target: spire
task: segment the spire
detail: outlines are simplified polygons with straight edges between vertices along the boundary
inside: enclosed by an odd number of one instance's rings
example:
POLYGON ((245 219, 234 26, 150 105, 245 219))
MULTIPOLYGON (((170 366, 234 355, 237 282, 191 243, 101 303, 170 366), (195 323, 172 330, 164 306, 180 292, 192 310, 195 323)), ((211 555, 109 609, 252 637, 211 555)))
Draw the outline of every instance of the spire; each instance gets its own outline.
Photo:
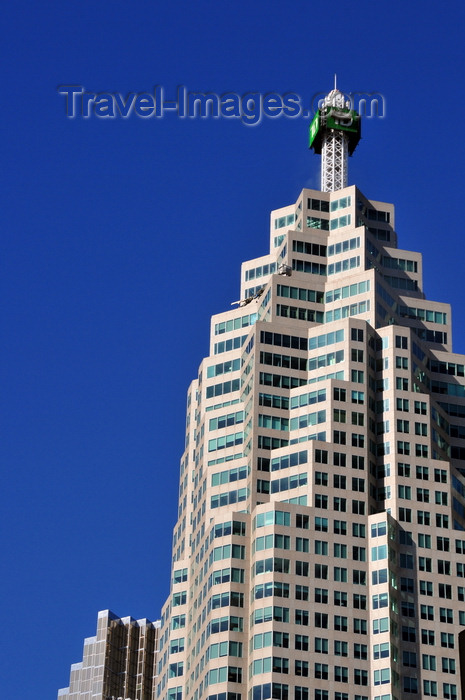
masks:
POLYGON ((346 100, 344 94, 337 89, 337 75, 334 74, 334 89, 324 98, 311 123, 309 134, 309 147, 313 149, 315 153, 322 155, 321 170, 321 190, 327 192, 336 191, 347 186, 348 182, 348 156, 352 154, 360 139, 360 116, 355 110, 351 109, 351 102, 346 100))

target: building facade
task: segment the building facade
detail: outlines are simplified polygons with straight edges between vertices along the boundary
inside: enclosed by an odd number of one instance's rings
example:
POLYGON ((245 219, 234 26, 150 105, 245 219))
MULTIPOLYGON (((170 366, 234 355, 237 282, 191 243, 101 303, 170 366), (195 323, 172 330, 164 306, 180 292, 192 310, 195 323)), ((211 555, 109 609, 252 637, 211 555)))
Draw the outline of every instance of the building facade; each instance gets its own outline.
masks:
POLYGON ((136 620, 130 617, 119 618, 108 610, 98 612, 96 636, 84 639, 83 662, 72 664, 69 687, 58 691, 58 700, 118 700, 128 698, 137 698, 141 700, 152 700, 155 692, 156 664, 158 644, 159 623, 153 623, 146 619, 136 620))
MULTIPOLYGON (((209 351, 188 391, 185 450, 181 460, 177 524, 174 530, 170 596, 162 610, 153 700, 396 700, 419 697, 462 698, 460 664, 465 612, 465 356, 452 353, 451 306, 425 299, 421 254, 398 248, 393 205, 367 199, 355 186, 333 189, 328 185, 320 191, 304 189, 293 204, 271 212, 269 253, 241 265, 240 301, 235 308, 212 317, 209 351)), ((146 700, 136 689, 130 700, 146 700)))

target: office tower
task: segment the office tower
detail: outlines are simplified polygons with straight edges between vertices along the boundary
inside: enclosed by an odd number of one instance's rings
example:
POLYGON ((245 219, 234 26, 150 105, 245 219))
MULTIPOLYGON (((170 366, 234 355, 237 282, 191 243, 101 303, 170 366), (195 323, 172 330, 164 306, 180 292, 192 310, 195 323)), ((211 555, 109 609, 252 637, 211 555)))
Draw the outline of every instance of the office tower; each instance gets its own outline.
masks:
POLYGON ((158 645, 159 623, 153 623, 146 619, 136 620, 130 617, 119 618, 107 609, 98 613, 96 636, 84 639, 83 661, 72 665, 70 677, 70 687, 59 690, 58 695, 59 700, 115 700, 119 698, 137 698, 141 700, 151 700, 154 694, 156 671, 156 652, 158 645))
POLYGON ((452 352, 450 305, 424 298, 421 254, 398 248, 393 205, 368 199, 354 186, 347 186, 347 161, 360 137, 360 119, 336 89, 327 96, 310 127, 310 146, 322 156, 322 191, 304 189, 293 203, 271 213, 269 254, 242 264, 239 302, 232 309, 212 317, 210 349, 188 391, 185 451, 181 459, 178 516, 174 531, 171 593, 161 613, 156 700, 393 700, 415 697, 459 698, 460 694, 460 654, 465 626, 465 358, 452 352))

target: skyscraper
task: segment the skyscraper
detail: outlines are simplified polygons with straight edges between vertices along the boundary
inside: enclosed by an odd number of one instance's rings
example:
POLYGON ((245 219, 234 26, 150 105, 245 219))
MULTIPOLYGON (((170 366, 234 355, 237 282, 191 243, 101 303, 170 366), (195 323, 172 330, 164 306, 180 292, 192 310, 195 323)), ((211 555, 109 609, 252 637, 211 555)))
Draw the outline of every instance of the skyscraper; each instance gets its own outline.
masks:
POLYGON ((118 698, 152 698, 155 691, 159 623, 153 623, 146 619, 136 620, 130 617, 120 618, 107 610, 98 613, 96 636, 84 639, 83 661, 72 665, 70 676, 70 686, 57 692, 59 700, 109 699, 118 698))
MULTIPOLYGON (((354 186, 347 186, 347 161, 360 139, 360 119, 336 88, 326 98, 310 126, 310 146, 322 156, 322 191, 304 189, 293 204, 271 212, 269 254, 242 264, 239 300, 233 309, 212 317, 210 349, 188 391, 185 450, 181 459, 178 516, 174 531, 171 591, 160 620, 156 687, 144 694, 136 690, 133 700, 378 700, 424 697, 455 699, 461 696, 460 663, 465 614, 465 358, 452 352, 450 306, 424 298, 421 254, 398 248, 393 205, 368 199, 354 186)), ((111 693, 103 688, 101 694, 68 696, 74 700, 105 700, 111 693)))

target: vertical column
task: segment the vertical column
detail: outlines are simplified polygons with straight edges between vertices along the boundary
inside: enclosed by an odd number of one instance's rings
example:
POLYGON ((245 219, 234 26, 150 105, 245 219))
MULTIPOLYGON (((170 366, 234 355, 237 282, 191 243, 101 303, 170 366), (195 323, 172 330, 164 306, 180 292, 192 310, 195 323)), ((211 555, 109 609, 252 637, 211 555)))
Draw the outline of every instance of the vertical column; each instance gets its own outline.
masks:
POLYGON ((332 130, 325 134, 322 147, 321 180, 321 190, 324 192, 333 192, 347 187, 348 181, 348 137, 341 131, 332 130))

